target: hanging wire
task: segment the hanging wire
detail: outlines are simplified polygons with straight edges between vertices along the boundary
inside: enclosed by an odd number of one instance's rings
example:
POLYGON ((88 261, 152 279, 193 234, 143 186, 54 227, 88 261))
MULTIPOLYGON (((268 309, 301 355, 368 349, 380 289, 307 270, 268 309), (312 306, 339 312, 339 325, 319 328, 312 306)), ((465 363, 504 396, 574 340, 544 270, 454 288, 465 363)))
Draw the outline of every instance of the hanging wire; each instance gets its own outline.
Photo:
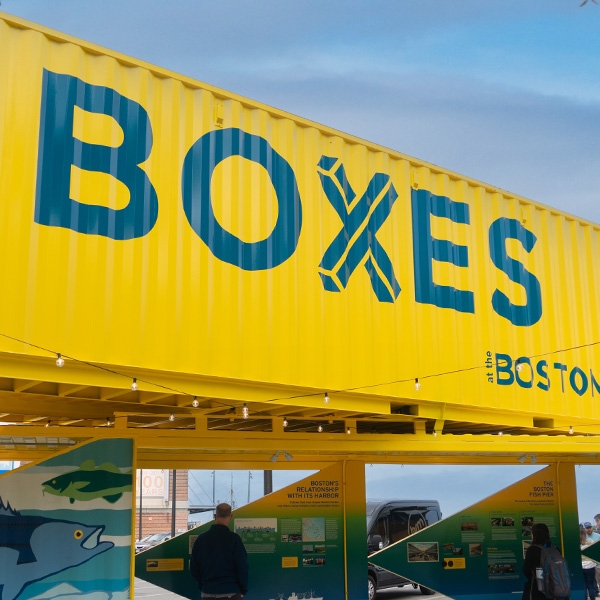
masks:
MULTIPOLYGON (((410 377, 389 381, 338 389, 334 393, 351 392, 404 383, 420 384, 423 379, 430 379, 479 370, 489 369, 489 365, 477 365, 458 369, 423 375, 418 378, 410 377)), ((115 375, 132 380, 131 375, 91 362, 79 359, 75 357, 59 353, 39 345, 0 332, 0 336, 42 351, 53 356, 58 356, 115 375)), ((556 354, 593 347, 600 344, 600 340, 589 343, 527 356, 530 359, 544 357, 556 354)), ((280 401, 321 396, 327 404, 329 393, 320 391, 312 393, 285 396, 262 400, 263 404, 280 401)), ((135 382, 139 382, 185 396, 195 397, 194 394, 180 390, 144 379, 134 378, 135 382)), ((215 402, 229 408, 234 408, 237 404, 230 404, 214 399, 215 402)), ((520 364, 521 360, 517 358, 515 365, 520 364)))

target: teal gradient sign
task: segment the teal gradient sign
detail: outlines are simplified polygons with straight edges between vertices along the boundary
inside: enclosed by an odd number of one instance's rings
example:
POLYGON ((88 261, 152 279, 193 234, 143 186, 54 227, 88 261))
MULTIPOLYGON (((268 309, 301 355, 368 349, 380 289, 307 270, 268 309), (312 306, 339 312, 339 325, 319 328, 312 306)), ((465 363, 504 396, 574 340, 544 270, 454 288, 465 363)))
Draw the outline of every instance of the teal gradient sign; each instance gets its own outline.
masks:
MULTIPOLYGON (((249 588, 244 600, 367 600, 366 537, 364 463, 347 462, 334 465, 250 504, 235 510, 230 527, 241 536, 247 551, 250 571, 249 588)), ((137 555, 135 561, 135 576, 188 598, 195 599, 201 595, 196 583, 189 574, 189 556, 196 536, 211 526, 211 522, 160 544, 137 555)))
POLYGON ((456 600, 513 600, 520 597, 525 581, 522 571, 525 553, 532 540, 531 528, 534 523, 547 523, 553 543, 563 548, 573 575, 573 598, 583 591, 576 506, 574 469, 573 464, 547 467, 468 508, 406 538, 370 557, 372 563, 435 590, 456 600))

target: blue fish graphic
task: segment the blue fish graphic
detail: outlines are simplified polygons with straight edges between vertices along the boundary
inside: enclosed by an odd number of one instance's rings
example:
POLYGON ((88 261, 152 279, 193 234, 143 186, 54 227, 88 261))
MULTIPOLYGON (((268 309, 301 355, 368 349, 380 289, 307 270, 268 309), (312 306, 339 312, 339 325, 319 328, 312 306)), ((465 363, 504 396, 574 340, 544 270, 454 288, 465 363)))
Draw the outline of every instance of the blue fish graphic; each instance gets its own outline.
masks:
POLYGON ((113 542, 100 542, 100 536, 105 526, 88 526, 81 523, 50 519, 40 516, 23 515, 0 498, 0 584, 2 588, 1 600, 14 600, 19 596, 26 586, 72 567, 82 564, 113 547, 113 542))

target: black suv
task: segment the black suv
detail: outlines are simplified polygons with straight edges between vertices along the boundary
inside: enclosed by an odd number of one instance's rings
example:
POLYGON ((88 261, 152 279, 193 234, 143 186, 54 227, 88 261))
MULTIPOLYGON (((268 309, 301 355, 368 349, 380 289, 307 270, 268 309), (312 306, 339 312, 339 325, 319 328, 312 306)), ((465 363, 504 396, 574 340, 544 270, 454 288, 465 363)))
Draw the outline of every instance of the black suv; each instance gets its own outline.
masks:
MULTIPOLYGON (((384 548, 438 521, 442 518, 439 502, 434 500, 387 500, 383 501, 367 501, 367 539, 369 556, 375 552, 384 548)), ((378 589, 411 585, 415 588, 419 587, 422 594, 431 595, 434 591, 424 586, 420 586, 384 569, 369 563, 368 568, 368 600, 374 600, 378 589)))

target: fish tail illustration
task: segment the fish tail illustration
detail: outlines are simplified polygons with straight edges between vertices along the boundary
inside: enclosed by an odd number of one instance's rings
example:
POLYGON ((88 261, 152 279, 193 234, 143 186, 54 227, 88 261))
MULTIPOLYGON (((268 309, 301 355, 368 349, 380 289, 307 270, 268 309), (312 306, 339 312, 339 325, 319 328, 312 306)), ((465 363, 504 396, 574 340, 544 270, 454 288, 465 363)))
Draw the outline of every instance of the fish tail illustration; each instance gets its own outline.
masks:
POLYGON ((104 496, 104 499, 110 503, 114 503, 118 501, 122 496, 122 493, 118 493, 118 494, 106 496, 104 496))

